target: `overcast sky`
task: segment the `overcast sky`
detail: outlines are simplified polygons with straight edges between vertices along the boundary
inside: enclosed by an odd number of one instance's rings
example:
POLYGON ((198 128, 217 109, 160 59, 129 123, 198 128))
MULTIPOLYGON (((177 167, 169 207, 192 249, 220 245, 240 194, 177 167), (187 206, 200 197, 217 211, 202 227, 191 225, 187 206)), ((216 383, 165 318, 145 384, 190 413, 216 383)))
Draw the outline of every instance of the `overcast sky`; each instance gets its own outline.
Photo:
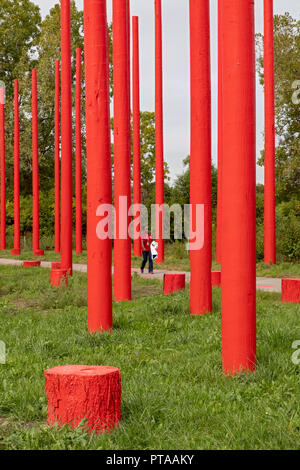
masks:
MULTIPOLYGON (((190 124, 189 81, 189 0, 162 0, 163 28, 163 59, 164 81, 164 136, 165 158, 170 167, 172 178, 181 173, 183 168, 182 161, 189 153, 190 144, 189 129, 190 124)), ((140 16, 140 63, 141 85, 141 110, 154 110, 154 0, 131 0, 131 14, 140 16)), ((211 62, 212 74, 212 157, 215 164, 217 160, 217 0, 211 0, 211 47, 212 57, 211 62)), ((260 151, 263 147, 264 115, 264 99, 262 87, 257 83, 257 159, 260 155, 260 151)), ((299 0, 274 0, 274 14, 281 14, 288 12, 296 18, 300 18, 299 0)), ((255 0, 256 20, 256 32, 263 32, 263 0, 255 0)), ((47 14, 50 8, 59 1, 55 0, 33 0, 40 6, 43 16, 47 14)), ((257 182, 263 182, 263 169, 257 166, 257 182)), ((109 22, 112 17, 112 0, 107 0, 109 22)), ((78 7, 83 9, 83 0, 76 0, 78 7)))

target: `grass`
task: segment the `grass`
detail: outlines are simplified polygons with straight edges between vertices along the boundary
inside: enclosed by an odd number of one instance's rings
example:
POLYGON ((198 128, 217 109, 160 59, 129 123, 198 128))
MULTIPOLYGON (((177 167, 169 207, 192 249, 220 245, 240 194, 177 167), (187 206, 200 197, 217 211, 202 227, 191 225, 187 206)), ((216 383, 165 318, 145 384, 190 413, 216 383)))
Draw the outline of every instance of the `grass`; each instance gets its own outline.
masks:
POLYGON ((37 269, 24 271, 18 267, 1 267, 0 288, 0 338, 7 345, 7 365, 0 365, 0 449, 277 449, 299 449, 300 435, 300 366, 292 363, 292 343, 300 338, 299 305, 281 303, 279 294, 259 292, 257 309, 258 329, 258 365, 255 374, 227 377, 222 375, 220 316, 220 289, 213 289, 213 314, 199 318, 189 316, 189 290, 167 297, 161 296, 162 286, 158 280, 133 278, 134 298, 132 302, 114 304, 114 329, 112 334, 89 335, 86 324, 86 276, 76 272, 68 287, 53 291, 49 284, 50 270, 37 269), (122 421, 119 429, 102 436, 89 435, 78 429, 72 433, 68 428, 51 429, 46 426, 47 405, 44 390, 44 369, 65 364, 112 365, 120 368, 122 375, 122 421))

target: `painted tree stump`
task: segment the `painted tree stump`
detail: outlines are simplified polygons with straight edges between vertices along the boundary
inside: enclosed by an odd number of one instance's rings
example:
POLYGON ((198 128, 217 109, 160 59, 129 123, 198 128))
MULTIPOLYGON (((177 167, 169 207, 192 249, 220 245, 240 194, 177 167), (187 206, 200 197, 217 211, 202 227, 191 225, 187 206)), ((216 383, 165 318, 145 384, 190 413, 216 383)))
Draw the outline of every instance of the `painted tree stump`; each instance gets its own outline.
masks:
POLYGON ((185 274, 183 273, 176 273, 165 274, 164 277, 164 294, 167 295, 171 294, 178 291, 186 289, 185 288, 185 274))
POLYGON ((35 267, 39 267, 41 266, 41 262, 39 261, 24 261, 23 264, 23 268, 25 269, 35 267))
POLYGON ((41 249, 37 250, 34 252, 34 255, 35 257, 44 256, 44 250, 39 250, 41 249))
POLYGON ((19 256, 21 254, 21 250, 17 249, 11 249, 11 255, 14 256, 19 256))
POLYGON ((57 422, 57 426, 70 425, 73 429, 77 427, 85 420, 84 428, 90 432, 95 432, 108 431, 118 426, 121 419, 121 377, 120 370, 114 367, 98 366, 71 365, 67 366, 57 367, 44 371, 45 379, 45 388, 48 404, 48 414, 47 425, 54 426, 57 422))
POLYGON ((287 279, 282 279, 282 301, 285 302, 296 303, 300 303, 300 279, 295 279, 289 278, 291 279, 285 278, 287 279))
POLYGON ((53 287, 58 288, 63 285, 67 286, 68 284, 68 279, 67 270, 59 268, 54 268, 56 269, 51 269, 51 273, 50 282, 53 287))
POLYGON ((220 287, 221 285, 221 271, 212 271, 211 276, 212 274, 212 287, 220 287))

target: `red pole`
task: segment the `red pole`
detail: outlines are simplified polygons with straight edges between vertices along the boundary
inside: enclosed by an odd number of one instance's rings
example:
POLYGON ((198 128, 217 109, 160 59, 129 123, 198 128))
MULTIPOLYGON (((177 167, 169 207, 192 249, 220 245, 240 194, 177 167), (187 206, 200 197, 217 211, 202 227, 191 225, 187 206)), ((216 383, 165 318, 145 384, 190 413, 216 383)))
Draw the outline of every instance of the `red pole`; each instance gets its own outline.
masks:
POLYGON ((14 80, 14 248, 12 251, 12 255, 20 255, 20 176, 19 153, 19 87, 18 80, 14 80))
POLYGON ((37 90, 37 72, 34 68, 32 71, 32 180, 33 202, 33 233, 32 244, 34 255, 38 256, 42 253, 39 246, 39 169, 38 158, 39 160, 38 151, 38 113, 37 90))
POLYGON ((116 233, 114 245, 114 295, 116 301, 131 300, 131 241, 128 233, 128 229, 130 222, 129 211, 131 198, 130 175, 130 130, 129 107, 129 80, 128 39, 127 34, 129 30, 128 24, 127 3, 122 0, 113 0, 113 48, 114 80, 114 179, 115 199, 116 221, 116 233))
MULTIPOLYGON (((141 173, 140 150, 140 100, 139 77, 139 20, 137 16, 132 17, 133 37, 133 56, 132 67, 133 73, 132 77, 133 83, 132 81, 133 111, 133 203, 138 208, 141 204, 141 173)), ((134 221, 134 231, 136 234, 141 232, 141 214, 139 209, 134 221)), ((141 257, 141 242, 140 238, 134 240, 134 257, 141 257)))
POLYGON ((75 122, 76 146, 76 253, 78 254, 82 253, 82 156, 81 133, 81 49, 77 47, 76 54, 76 90, 75 115, 76 113, 75 122))
POLYGON ((55 252, 58 253, 60 252, 60 62, 58 59, 55 64, 55 252))
POLYGON ((191 55, 191 132, 190 183, 192 226, 194 234, 198 225, 197 216, 197 205, 204 205, 204 246, 193 247, 193 237, 191 236, 190 256, 191 264, 191 314, 196 315, 204 314, 212 311, 212 293, 211 270, 212 248, 212 219, 211 196, 211 88, 210 65, 210 23, 209 0, 190 0, 190 33, 191 55))
POLYGON ((264 0, 264 60, 265 82, 265 201, 264 218, 265 237, 264 244, 265 264, 276 263, 276 233, 275 210, 275 118, 274 64, 274 44, 273 21, 273 0, 264 0))
POLYGON ((61 0, 61 103, 62 107, 61 124, 61 268, 67 270, 68 274, 72 276, 72 107, 71 84, 71 47, 70 0, 61 0))
POLYGON ((85 66, 86 98, 87 164, 87 258, 88 280, 88 327, 91 332, 111 330, 112 326, 112 243, 111 239, 100 240, 96 235, 96 227, 99 221, 96 213, 99 203, 112 205, 112 184, 111 173, 109 91, 107 19, 106 14, 106 0, 84 0, 85 66))
POLYGON ((222 275, 221 287, 222 291, 221 307, 222 319, 223 372, 234 374, 242 370, 254 370, 256 359, 256 152, 255 119, 255 53, 254 30, 254 0, 222 0, 222 37, 223 59, 223 156, 222 179, 222 275))
POLYGON ((161 0, 155 0, 155 161, 156 183, 155 187, 156 197, 156 203, 157 207, 156 212, 156 238, 159 245, 157 263, 160 263, 164 261, 164 215, 162 206, 164 203, 164 159, 163 136, 163 83, 162 60, 162 23, 161 0), (158 210, 158 206, 162 208, 161 212, 158 210))
POLYGON ((5 88, 1 86, 0 91, 0 160, 1 182, 1 223, 0 246, 1 251, 6 249, 6 189, 5 166, 5 88))
POLYGON ((222 19, 222 13, 221 4, 220 0, 218 0, 218 170, 217 193, 217 220, 216 243, 216 260, 219 264, 221 261, 221 196, 221 190, 222 168, 222 86, 221 88, 222 80, 222 52, 221 33, 222 29, 221 25, 222 19))

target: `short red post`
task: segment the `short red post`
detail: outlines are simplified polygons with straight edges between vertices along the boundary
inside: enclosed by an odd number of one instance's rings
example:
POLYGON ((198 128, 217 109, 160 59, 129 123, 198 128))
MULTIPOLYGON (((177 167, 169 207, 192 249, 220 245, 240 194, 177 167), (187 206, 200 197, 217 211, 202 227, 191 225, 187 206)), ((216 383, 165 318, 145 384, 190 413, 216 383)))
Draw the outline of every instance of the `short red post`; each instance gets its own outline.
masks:
POLYGON ((60 288, 58 287, 65 286, 65 288, 68 284, 68 272, 66 269, 62 269, 59 267, 52 267, 51 271, 50 282, 51 286, 55 288, 60 288))
POLYGON ((210 28, 209 1, 190 0, 190 39, 191 61, 191 144, 190 175, 191 230, 196 236, 191 234, 190 247, 191 275, 191 292, 190 309, 192 315, 202 315, 212 311, 212 294, 211 273, 212 251, 212 225, 211 192, 211 96, 210 61, 210 28), (197 230, 199 213, 197 209, 199 205, 204 205, 204 226, 200 228, 204 231, 204 246, 197 246, 196 238, 199 237, 199 230, 197 230))
POLYGON ((0 249, 5 251, 6 247, 6 187, 5 164, 5 89, 3 85, 0 89, 0 160, 1 182, 1 218, 0 249))
POLYGON ((212 287, 220 287, 221 285, 221 271, 212 271, 211 275, 212 279, 212 287))
MULTIPOLYGON (((96 2, 92 0, 84 0, 84 7, 85 69, 86 96, 87 168, 87 249, 88 293, 88 327, 90 332, 100 332, 112 329, 112 244, 111 237, 96 233, 97 226, 107 214, 112 204, 111 146, 110 131, 109 67, 106 0, 100 0, 96 2)), ((109 220, 112 222, 112 213, 109 220)))
POLYGON ((55 63, 55 253, 60 253, 60 62, 58 59, 55 63))
POLYGON ((132 81, 133 111, 133 203, 137 209, 136 212, 136 216, 134 222, 134 232, 136 236, 134 240, 134 257, 141 257, 141 238, 137 238, 137 234, 141 233, 141 214, 139 206, 141 205, 141 175, 140 146, 140 98, 139 75, 139 18, 135 15, 132 19, 133 39, 132 81))
MULTIPOLYGON (((55 368, 44 371, 45 379, 45 388, 48 404, 48 415, 47 424, 50 426, 58 425, 59 426, 70 425, 73 429, 79 426, 85 420, 84 428, 89 432, 94 432, 97 434, 104 431, 109 431, 118 426, 121 419, 121 377, 120 370, 114 367, 102 366, 69 365, 55 368)), ((85 0, 85 4, 89 1, 90 0, 85 0)), ((103 2, 101 0, 96 3, 103 2)))
POLYGON ((32 71, 32 183, 33 205, 33 219, 32 244, 33 252, 35 256, 41 256, 44 254, 43 250, 40 250, 39 241, 39 158, 38 135, 38 109, 37 86, 37 72, 34 68, 32 71))
POLYGON ((255 52, 254 29, 254 0, 221 0, 222 16, 223 64, 222 68, 223 112, 222 212, 222 277, 221 284, 222 292, 221 305, 222 327, 223 369, 225 373, 234 374, 255 369, 256 357, 256 150, 255 127, 255 52))
POLYGON ((11 254, 16 256, 20 255, 21 250, 20 249, 20 174, 19 151, 19 84, 17 79, 14 82, 14 247, 12 251, 11 249, 11 254))
POLYGON ((131 300, 131 241, 128 232, 128 228, 130 224, 129 210, 131 203, 130 166, 130 130, 129 107, 129 85, 128 34, 129 29, 128 22, 128 16, 127 3, 122 0, 113 0, 113 61, 114 67, 113 71, 114 75, 114 180, 115 200, 116 222, 115 226, 116 232, 114 247, 114 296, 116 301, 122 301, 131 300))
POLYGON ((61 116, 61 262, 62 268, 67 270, 68 275, 72 275, 72 194, 72 107, 71 84, 71 33, 70 10, 70 0, 61 0, 61 107, 62 111, 61 116))
POLYGON ((282 300, 283 302, 296 303, 300 303, 300 279, 286 278, 282 280, 282 300))
POLYGON ((221 24, 222 20, 222 15, 221 0, 218 0, 218 157, 217 190, 217 218, 216 241, 216 260, 219 264, 221 261, 221 233, 222 235, 221 226, 221 192, 222 170, 222 85, 222 39, 221 34, 222 28, 221 24))
POLYGON ((185 274, 183 273, 172 273, 168 274, 164 274, 164 295, 168 295, 185 289, 185 274))
POLYGON ((23 269, 26 269, 36 267, 40 267, 41 265, 41 261, 24 261, 23 264, 23 269))
POLYGON ((81 130, 81 49, 77 47, 76 52, 76 87, 75 110, 75 118, 76 162, 76 230, 76 253, 78 254, 82 253, 82 153, 81 130))
POLYGON ((155 236, 158 243, 158 254, 157 263, 162 263, 164 260, 164 198, 164 155, 163 132, 163 81, 162 58, 162 21, 161 0, 155 0, 155 175, 156 225, 155 236))
POLYGON ((275 210, 275 101, 274 68, 274 44, 273 21, 273 0, 264 0, 264 71, 265 93, 265 195, 264 218, 264 226, 265 230, 264 241, 264 252, 265 264, 276 263, 276 233, 275 210))

